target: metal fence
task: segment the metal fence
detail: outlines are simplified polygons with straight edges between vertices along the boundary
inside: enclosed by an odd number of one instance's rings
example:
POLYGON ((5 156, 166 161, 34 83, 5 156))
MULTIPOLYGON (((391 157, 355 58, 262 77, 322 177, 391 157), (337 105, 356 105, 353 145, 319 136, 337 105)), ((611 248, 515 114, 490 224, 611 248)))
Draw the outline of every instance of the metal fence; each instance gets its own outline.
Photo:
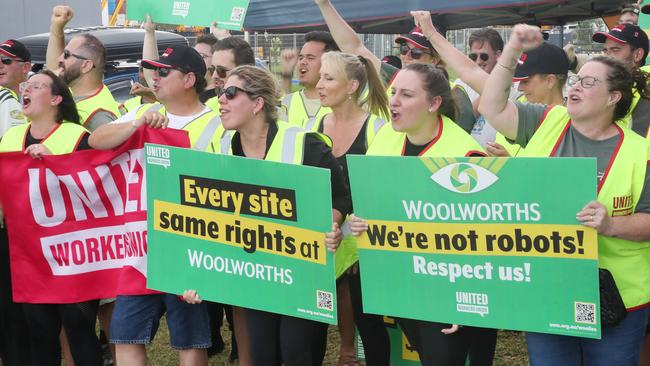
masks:
MULTIPOLYGON (((602 19, 593 19, 569 25, 548 28, 543 30, 549 34, 549 41, 559 46, 571 43, 575 46, 577 52, 590 54, 600 52, 602 45, 592 42, 591 37, 594 32, 607 29, 602 19)), ((300 49, 303 45, 304 34, 281 34, 259 33, 255 32, 247 35, 247 39, 255 51, 256 57, 265 61, 273 72, 279 72, 280 54, 282 49, 289 48, 300 49)), ((397 55, 399 51, 394 42, 396 35, 390 34, 360 34, 359 37, 367 48, 374 53, 377 57, 382 58, 387 55, 397 55)), ((446 35, 448 40, 458 49, 465 53, 469 51, 467 42, 471 33, 477 29, 465 29, 448 31, 446 35)), ((505 41, 510 37, 511 27, 498 26, 493 28, 498 31, 505 41)), ((189 37, 192 45, 194 37, 189 37)), ((236 37, 246 37, 242 34, 236 37)))

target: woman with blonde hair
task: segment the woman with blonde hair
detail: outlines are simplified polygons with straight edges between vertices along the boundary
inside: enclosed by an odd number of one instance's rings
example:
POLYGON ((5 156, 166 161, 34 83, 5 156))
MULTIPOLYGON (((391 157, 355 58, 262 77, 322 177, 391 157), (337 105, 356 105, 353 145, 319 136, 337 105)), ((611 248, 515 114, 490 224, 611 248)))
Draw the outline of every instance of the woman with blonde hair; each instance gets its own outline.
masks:
MULTIPOLYGON (((305 125, 306 129, 323 133, 332 139, 332 152, 343 169, 346 184, 349 188, 348 169, 346 159, 347 154, 365 154, 377 133, 386 123, 388 116, 388 104, 385 88, 373 64, 364 57, 333 51, 323 54, 321 61, 320 80, 316 86, 322 106, 331 108, 332 112, 318 119, 314 118, 307 121, 305 125)), ((364 345, 364 351, 368 365, 388 365, 390 352, 388 334, 384 326, 383 316, 363 313, 356 241, 352 235, 346 235, 336 253, 335 263, 337 282, 339 329, 341 336, 341 345, 339 365, 354 365, 355 360, 353 319, 357 326, 364 345)), ((344 233, 349 234, 346 223, 343 224, 344 233)))

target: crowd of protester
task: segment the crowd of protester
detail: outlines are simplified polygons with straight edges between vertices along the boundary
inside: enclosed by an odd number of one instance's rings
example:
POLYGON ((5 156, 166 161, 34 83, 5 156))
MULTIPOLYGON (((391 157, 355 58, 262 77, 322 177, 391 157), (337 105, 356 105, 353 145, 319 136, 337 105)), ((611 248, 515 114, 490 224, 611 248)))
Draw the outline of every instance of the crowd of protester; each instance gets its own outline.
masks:
MULTIPOLYGON (((6 40, 0 46, 0 152, 22 151, 35 159, 87 149, 111 150, 130 138, 140 126, 187 130, 192 148, 213 153, 321 167, 330 170, 332 193, 332 229, 325 239, 335 258, 340 345, 338 366, 357 366, 354 338, 358 328, 368 366, 390 366, 391 341, 381 315, 364 313, 356 238, 368 228, 364 219, 353 214, 346 156, 352 154, 395 156, 596 157, 598 200, 586 203, 576 219, 598 231, 600 266, 611 272, 628 313, 620 323, 603 327, 601 340, 527 332, 526 337, 530 365, 650 365, 650 172, 646 169, 649 159, 650 93, 645 65, 649 49, 648 35, 637 25, 640 12, 650 13, 650 6, 624 6, 618 24, 609 31, 593 33, 592 41, 603 44, 602 55, 588 58, 544 41, 537 26, 516 25, 506 41, 492 27, 478 29, 469 36, 467 55, 455 48, 433 25, 429 11, 413 11, 414 30, 394 39, 400 55, 380 59, 365 46, 329 0, 314 0, 329 30, 306 33, 301 50, 283 50, 280 79, 256 64, 253 49, 245 40, 221 31, 199 37, 194 47, 176 46, 158 52, 154 24, 147 18, 138 84, 133 83, 132 98, 119 105, 103 83, 106 49, 96 37, 84 33, 64 42, 64 28, 74 15, 70 6, 57 6, 53 8, 45 70, 31 74, 31 54, 19 40, 6 40), (634 209, 627 216, 612 215, 612 196, 632 196, 634 209), (290 158, 279 153, 286 144, 293 144, 290 158), (294 77, 300 82, 300 90, 291 90, 294 77)), ((7 229, 3 224, 0 230, 0 357, 4 365, 60 365, 63 356, 69 365, 147 365, 146 345, 153 340, 163 314, 169 327, 171 347, 178 351, 180 365, 207 365, 209 357, 225 349, 220 330, 225 317, 232 332, 230 360, 243 365, 321 365, 326 352, 327 324, 288 316, 205 301, 191 288, 181 296, 147 290, 142 279, 142 293, 70 304, 24 304, 13 302, 7 229)), ((498 330, 401 318, 396 320, 424 365, 492 365, 498 330)))

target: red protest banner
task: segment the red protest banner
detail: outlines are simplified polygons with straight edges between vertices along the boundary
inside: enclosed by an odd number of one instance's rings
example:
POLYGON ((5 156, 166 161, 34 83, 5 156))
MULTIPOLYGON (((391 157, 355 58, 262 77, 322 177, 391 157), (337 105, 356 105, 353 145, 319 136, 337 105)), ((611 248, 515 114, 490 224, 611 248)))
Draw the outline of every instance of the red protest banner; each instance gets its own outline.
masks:
POLYGON ((184 147, 190 146, 186 131, 172 130, 156 130, 142 127, 127 141, 117 149, 106 151, 88 150, 65 155, 46 156, 39 160, 22 153, 0 153, 0 197, 9 234, 12 280, 14 301, 34 303, 71 303, 101 298, 109 298, 119 294, 144 294, 153 292, 146 289, 147 251, 147 209, 144 152, 144 142, 184 147))

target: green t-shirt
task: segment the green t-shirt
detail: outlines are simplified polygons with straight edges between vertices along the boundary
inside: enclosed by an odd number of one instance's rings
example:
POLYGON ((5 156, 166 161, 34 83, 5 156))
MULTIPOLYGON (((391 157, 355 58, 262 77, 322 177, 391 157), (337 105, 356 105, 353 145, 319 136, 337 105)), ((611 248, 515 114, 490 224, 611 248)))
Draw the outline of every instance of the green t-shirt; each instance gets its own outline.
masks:
MULTIPOLYGON (((606 171, 610 160, 615 151, 620 139, 619 135, 603 140, 593 140, 585 136, 570 125, 554 156, 559 157, 595 157, 597 160, 597 182, 600 182, 606 171)), ((515 142, 523 147, 525 147, 535 133, 548 106, 543 104, 536 104, 515 102, 519 115, 519 122, 517 132, 517 136, 515 142)), ((650 213, 650 169, 646 169, 646 176, 643 190, 636 207, 636 212, 650 213)))

